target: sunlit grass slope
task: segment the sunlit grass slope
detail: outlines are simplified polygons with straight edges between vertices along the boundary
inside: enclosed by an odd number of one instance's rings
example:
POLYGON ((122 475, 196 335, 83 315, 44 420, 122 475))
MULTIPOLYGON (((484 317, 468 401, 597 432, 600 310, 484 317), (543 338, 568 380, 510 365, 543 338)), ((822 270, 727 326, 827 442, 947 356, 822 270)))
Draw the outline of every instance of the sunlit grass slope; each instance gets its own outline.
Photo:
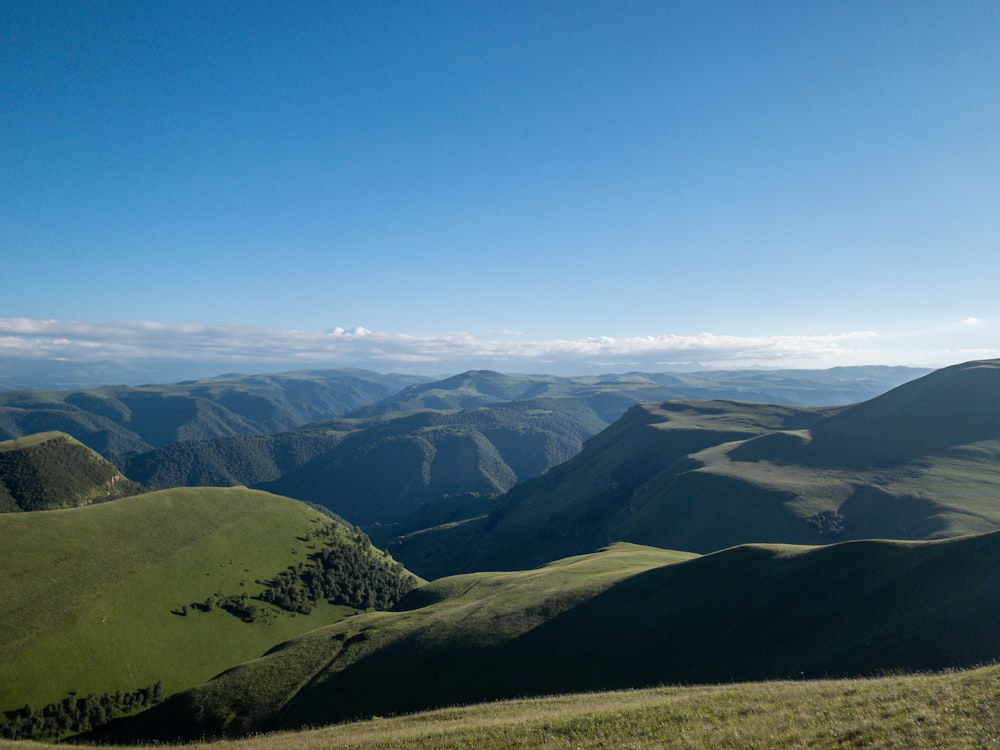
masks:
MULTIPOLYGON (((430 583, 408 594, 401 611, 361 615, 302 636, 257 659, 171 701, 138 719, 114 738, 156 736, 171 739, 179 735, 191 738, 218 733, 237 734, 285 725, 328 722, 353 715, 471 700, 479 687, 468 693, 449 681, 461 676, 464 653, 494 649, 638 572, 690 558, 689 554, 620 544, 604 552, 561 561, 536 571, 459 576, 430 583), (373 665, 370 677, 365 674, 368 656, 378 659, 386 648, 390 664, 373 665), (336 705, 328 706, 326 690, 332 687, 337 692, 336 705), (337 682, 341 671, 354 668, 346 683, 337 682), (458 671, 440 683, 442 668, 458 671), (399 669, 399 678, 383 671, 399 669)), ((489 675, 468 673, 469 679, 488 679, 489 675)))
POLYGON ((750 545, 690 559, 681 554, 624 544, 527 572, 470 574, 439 580, 409 594, 401 611, 360 616, 302 636, 267 655, 149 711, 119 737, 171 739, 311 726, 365 716, 393 714, 504 698, 672 684, 872 675, 884 670, 927 670, 978 665, 1000 657, 1000 631, 994 625, 1000 606, 1000 533, 934 542, 853 542, 825 547, 750 545))
POLYGON ((265 580, 306 559, 310 551, 307 534, 330 520, 303 504, 286 498, 241 488, 199 489, 168 490, 75 509, 0 515, 0 576, 4 590, 0 619, 0 709, 9 710, 28 703, 38 707, 76 691, 79 695, 131 690, 162 680, 167 693, 199 683, 233 665, 259 655, 276 643, 338 619, 351 610, 323 605, 307 616, 282 613, 268 606, 266 616, 251 624, 219 609, 203 613, 193 609, 185 616, 171 611, 218 594, 258 593, 262 588, 255 580, 265 580))

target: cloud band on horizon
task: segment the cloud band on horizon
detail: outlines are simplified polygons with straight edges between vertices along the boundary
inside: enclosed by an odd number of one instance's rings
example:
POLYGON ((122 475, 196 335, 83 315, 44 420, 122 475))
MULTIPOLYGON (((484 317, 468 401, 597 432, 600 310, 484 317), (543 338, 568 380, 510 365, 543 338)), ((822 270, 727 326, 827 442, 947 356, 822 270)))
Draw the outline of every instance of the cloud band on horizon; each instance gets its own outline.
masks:
POLYGON ((676 365, 774 366, 785 363, 815 362, 814 366, 842 358, 870 359, 863 347, 879 337, 871 331, 810 335, 739 336, 710 333, 620 337, 599 336, 576 339, 531 340, 516 334, 497 334, 483 338, 464 331, 432 336, 378 332, 359 327, 349 330, 337 327, 321 333, 239 325, 168 324, 146 321, 122 321, 110 323, 0 318, 0 358, 72 361, 129 361, 150 360, 249 363, 271 362, 285 366, 386 367, 434 371, 469 367, 574 369, 599 368, 661 368, 676 365))

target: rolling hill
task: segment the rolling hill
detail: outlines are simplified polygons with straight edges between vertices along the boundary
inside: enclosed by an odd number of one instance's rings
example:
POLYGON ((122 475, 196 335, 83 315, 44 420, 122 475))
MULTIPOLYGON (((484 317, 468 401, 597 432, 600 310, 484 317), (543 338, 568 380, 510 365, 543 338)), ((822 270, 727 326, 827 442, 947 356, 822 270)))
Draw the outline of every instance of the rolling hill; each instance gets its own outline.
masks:
POLYGON ((8 441, 0 442, 0 512, 45 510, 72 507, 111 500, 140 493, 145 488, 123 476, 114 465, 70 436, 59 432, 48 432, 8 441))
POLYGON ((371 547, 365 536, 294 500, 243 488, 191 488, 154 492, 98 505, 39 513, 0 514, 0 577, 4 582, 4 606, 0 614, 0 710, 11 711, 29 703, 37 708, 63 699, 73 691, 79 696, 130 691, 160 682, 166 694, 195 685, 244 660, 256 657, 277 643, 376 604, 388 605, 415 580, 393 561, 371 547), (321 600, 309 600, 302 581, 325 586, 321 600), (350 570, 341 576, 335 568, 336 561, 348 561, 350 570), (330 593, 331 580, 343 595, 330 593), (315 573, 322 561, 323 582, 315 573))
POLYGON ((1000 657, 1000 632, 992 625, 1000 603, 1000 532, 933 542, 863 541, 816 547, 744 545, 701 557, 623 544, 527 572, 471 574, 442 579, 414 590, 395 611, 360 616, 311 632, 140 715, 113 735, 113 740, 161 740, 242 734, 333 723, 354 717, 393 714, 503 698, 680 683, 704 683, 871 674, 883 670, 936 670, 977 665, 1000 657))
POLYGON ((948 367, 854 406, 805 408, 722 401, 670 402, 633 407, 621 420, 587 442, 580 455, 543 475, 513 488, 489 515, 403 537, 392 546, 395 555, 429 578, 468 570, 519 569, 622 540, 702 553, 748 542, 818 543, 862 538, 931 539, 1000 529, 1000 360, 948 367))
POLYGON ((385 375, 359 370, 319 370, 247 376, 231 375, 166 385, 110 386, 85 390, 48 390, 0 391, 0 440, 55 430, 65 432, 116 463, 122 454, 141 452, 180 441, 238 434, 273 433, 293 429, 307 423, 340 416, 393 394, 403 387, 424 379, 417 376, 385 375))

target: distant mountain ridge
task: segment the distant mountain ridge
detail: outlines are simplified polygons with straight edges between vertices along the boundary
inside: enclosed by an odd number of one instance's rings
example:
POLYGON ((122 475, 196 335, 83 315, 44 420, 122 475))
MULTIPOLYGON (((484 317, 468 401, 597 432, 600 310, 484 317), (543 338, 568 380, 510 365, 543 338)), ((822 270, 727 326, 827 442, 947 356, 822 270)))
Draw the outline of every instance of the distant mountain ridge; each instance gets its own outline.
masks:
POLYGON ((489 371, 470 371, 440 381, 412 384, 392 396, 359 409, 343 418, 314 424, 272 436, 232 436, 203 441, 185 441, 126 459, 124 466, 129 475, 154 487, 243 484, 325 505, 346 518, 367 527, 384 539, 395 524, 411 525, 406 518, 442 497, 497 495, 568 460, 582 448, 585 439, 599 432, 635 404, 700 393, 785 394, 796 400, 820 399, 846 391, 880 392, 914 372, 905 368, 848 368, 842 371, 805 371, 678 374, 630 374, 563 378, 539 375, 515 376, 489 371))
POLYGON ((625 412, 618 394, 627 393, 631 404, 667 400, 721 399, 808 406, 845 404, 866 400, 900 384, 929 373, 928 369, 881 366, 860 366, 813 370, 725 370, 682 373, 647 373, 639 372, 585 376, 509 375, 487 370, 476 370, 458 374, 442 380, 412 384, 389 399, 359 409, 354 416, 362 417, 418 410, 456 410, 513 401, 573 397, 585 399, 609 423, 625 412))
POLYGON ((417 376, 385 375, 359 370, 309 370, 288 373, 255 375, 230 375, 165 385, 111 386, 75 391, 0 391, 0 440, 54 430, 64 431, 107 457, 146 451, 184 440, 239 434, 269 434, 292 429, 308 423, 340 416, 391 395, 407 385, 423 380, 417 376))

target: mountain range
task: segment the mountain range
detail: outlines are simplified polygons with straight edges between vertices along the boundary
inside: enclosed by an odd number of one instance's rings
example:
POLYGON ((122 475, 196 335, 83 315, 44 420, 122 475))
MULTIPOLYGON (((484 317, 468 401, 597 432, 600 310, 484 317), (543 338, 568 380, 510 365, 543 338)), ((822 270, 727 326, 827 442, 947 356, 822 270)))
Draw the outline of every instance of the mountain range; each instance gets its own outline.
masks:
POLYGON ((392 395, 404 387, 424 379, 416 376, 386 375, 360 370, 318 370, 264 375, 230 375, 166 385, 108 386, 83 390, 26 390, 0 391, 0 440, 48 431, 63 431, 113 461, 128 453, 141 452, 183 440, 238 434, 275 433, 344 414, 392 395))
MULTIPOLYGON (((440 511, 424 507, 429 503, 440 505, 440 498, 469 497, 471 508, 483 507, 482 498, 501 494, 519 483, 547 471, 579 452, 585 439, 598 433, 635 404, 672 398, 726 394, 760 398, 769 395, 793 401, 825 402, 834 397, 880 392, 919 372, 902 368, 843 368, 834 370, 681 374, 633 374, 596 377, 511 376, 488 371, 467 372, 440 381, 413 383, 393 395, 358 408, 344 416, 273 434, 268 430, 178 442, 142 453, 108 454, 131 478, 153 487, 243 484, 321 504, 363 526, 382 541, 421 522, 410 519, 413 514, 440 516, 440 511)), ((220 394, 212 409, 228 408, 238 401, 231 381, 192 385, 199 398, 220 394)), ((279 380, 286 389, 302 380, 287 374, 279 380)))
POLYGON ((636 406, 609 428, 588 441, 579 455, 499 497, 492 510, 400 538, 392 546, 394 554, 424 576, 484 569, 521 569, 622 540, 701 553, 750 542, 817 543, 863 538, 932 539, 1000 529, 1000 361, 984 361, 944 368, 857 405, 807 408, 720 401, 668 402, 636 406))

